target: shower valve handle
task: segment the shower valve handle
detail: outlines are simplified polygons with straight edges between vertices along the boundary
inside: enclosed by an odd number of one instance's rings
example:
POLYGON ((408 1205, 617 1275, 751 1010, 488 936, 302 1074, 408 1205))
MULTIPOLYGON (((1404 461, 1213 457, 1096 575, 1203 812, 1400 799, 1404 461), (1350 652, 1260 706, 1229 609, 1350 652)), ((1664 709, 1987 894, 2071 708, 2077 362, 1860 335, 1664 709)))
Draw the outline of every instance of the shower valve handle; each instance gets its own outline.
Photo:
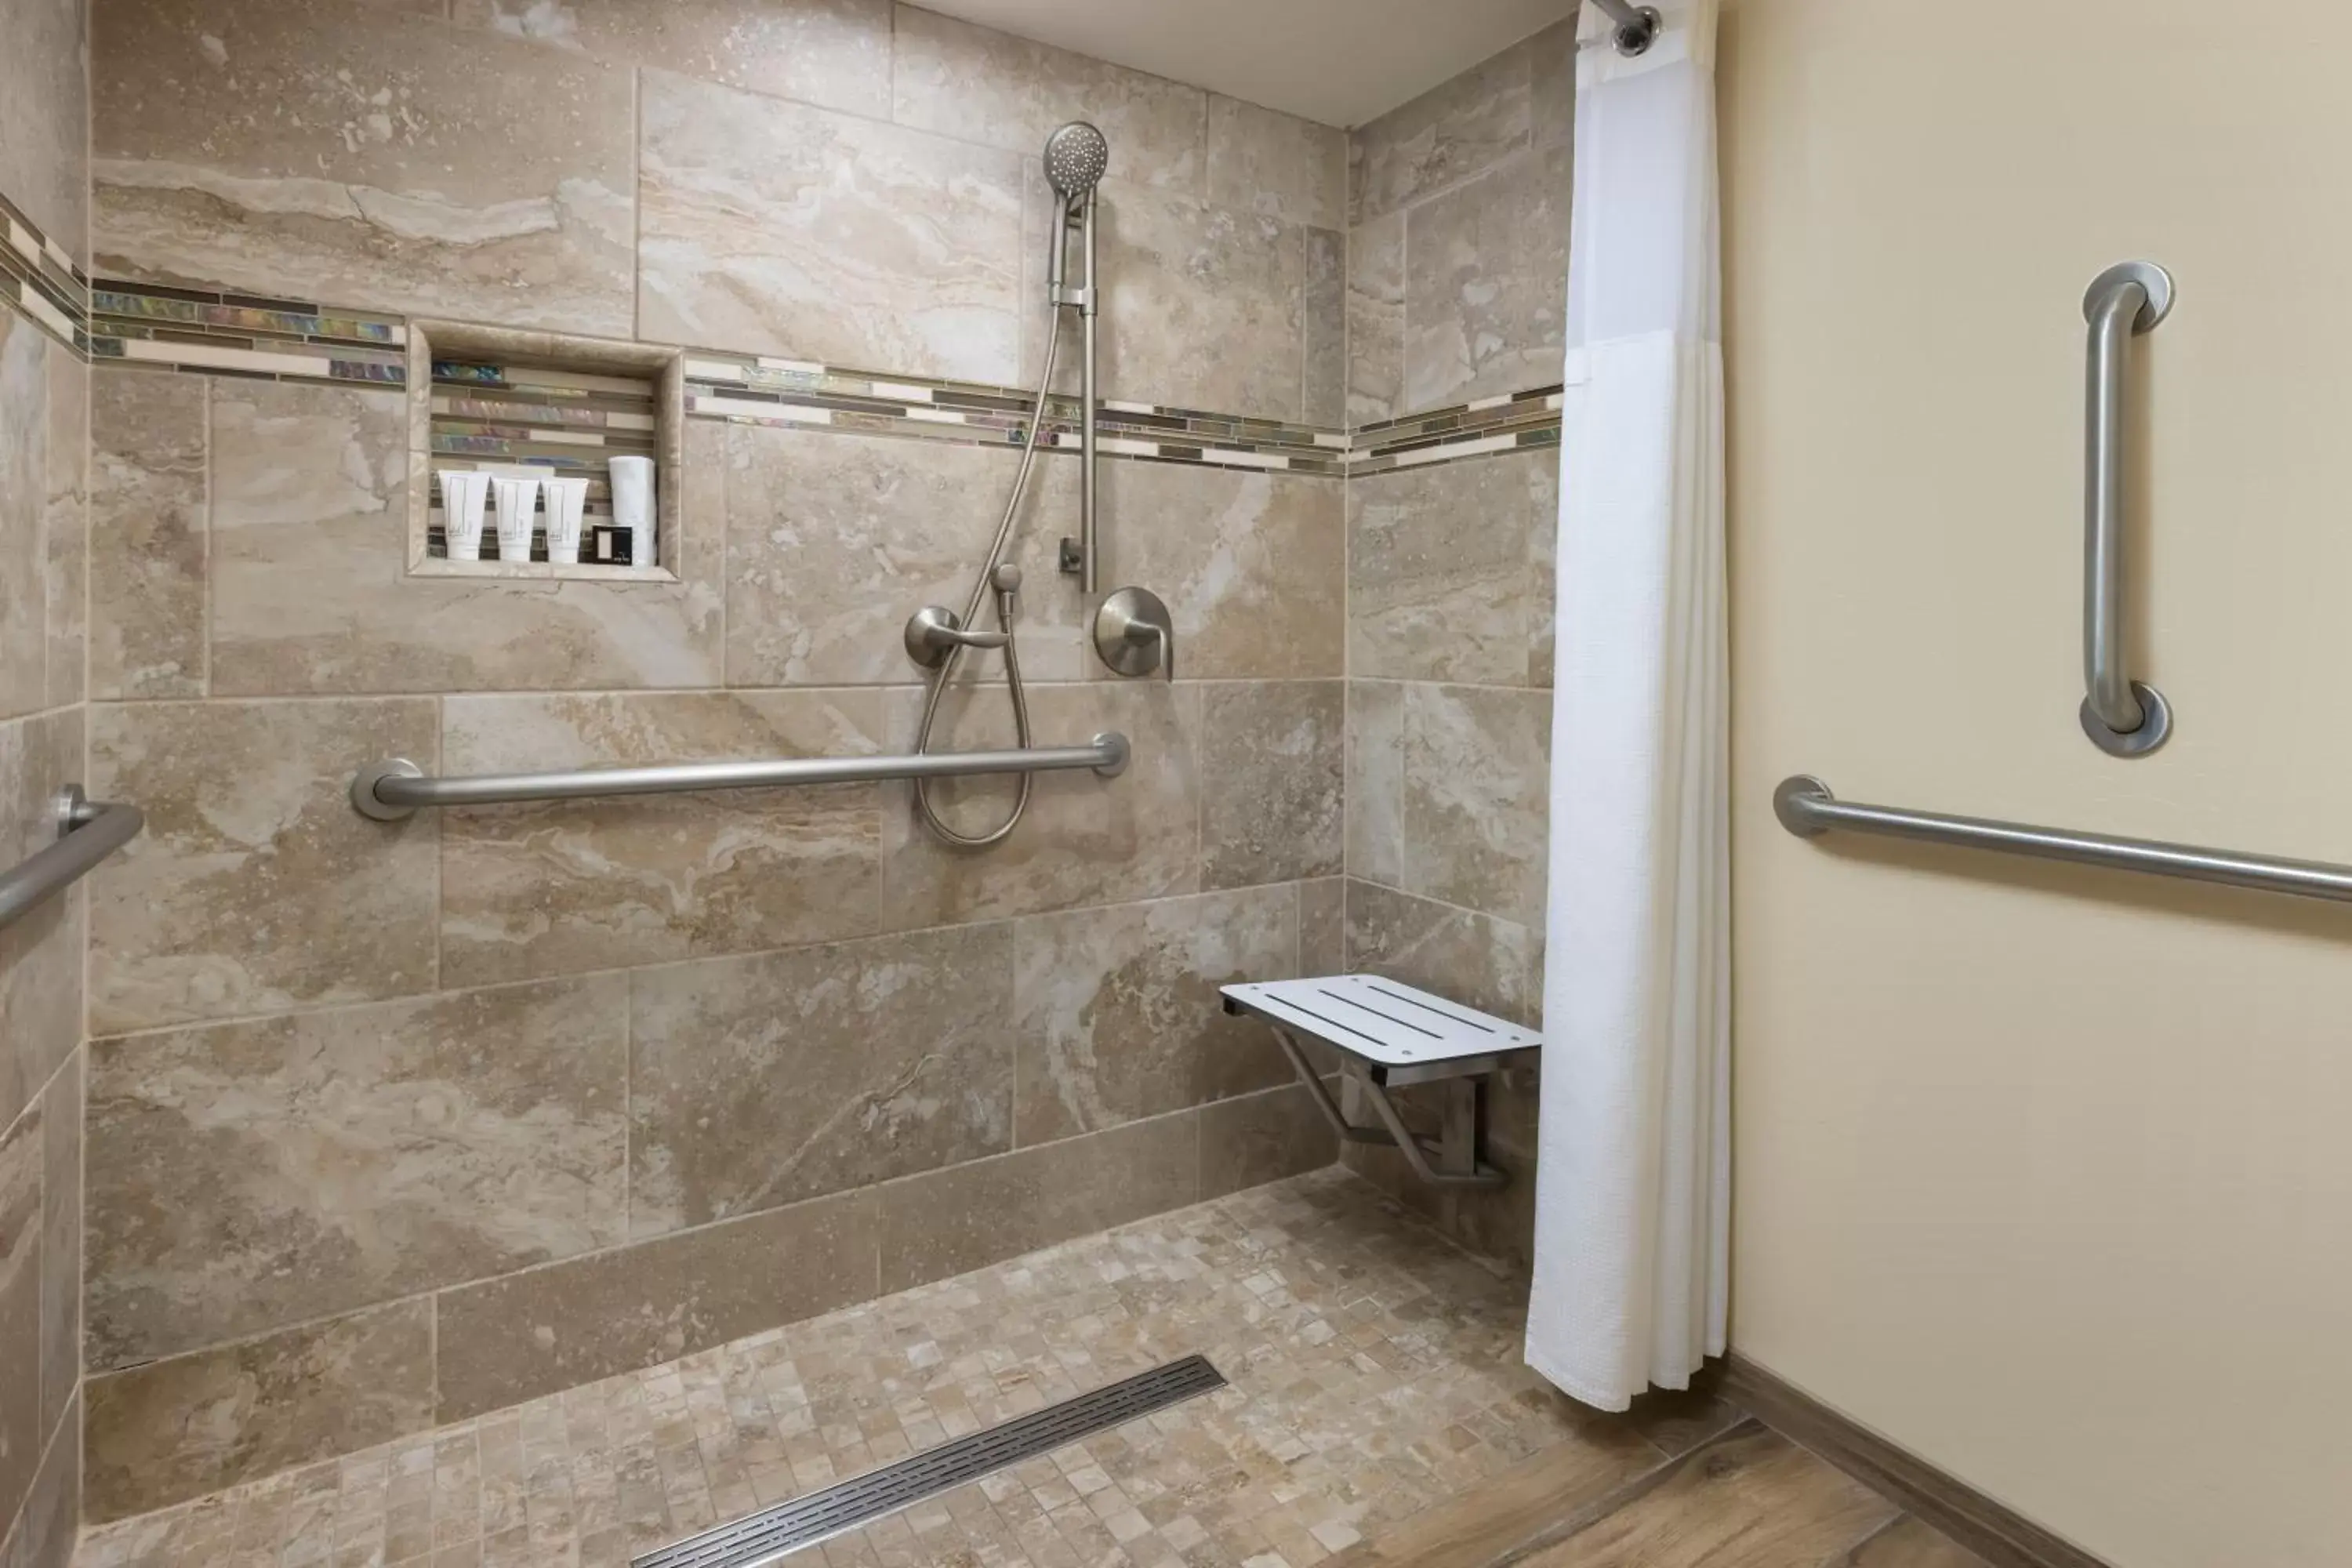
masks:
POLYGON ((1132 678, 1158 672, 1170 680, 1174 679, 1172 617, 1164 603, 1150 590, 1130 586, 1115 591, 1098 608, 1094 624, 1094 639, 1098 656, 1117 674, 1132 678))

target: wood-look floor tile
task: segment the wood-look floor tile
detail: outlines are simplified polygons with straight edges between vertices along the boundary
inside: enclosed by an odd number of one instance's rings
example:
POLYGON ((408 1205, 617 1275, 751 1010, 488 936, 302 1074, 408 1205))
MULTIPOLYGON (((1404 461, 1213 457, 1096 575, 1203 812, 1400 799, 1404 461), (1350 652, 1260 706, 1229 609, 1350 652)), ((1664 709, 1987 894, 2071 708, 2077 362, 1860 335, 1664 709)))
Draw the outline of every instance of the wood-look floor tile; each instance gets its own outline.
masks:
POLYGON ((1985 1560, 1915 1517, 1906 1516, 1839 1558, 1831 1568, 1990 1568, 1985 1560))
POLYGON ((1745 1413, 1736 1405, 1702 1387, 1684 1391, 1654 1389, 1634 1400, 1627 1417, 1641 1434, 1668 1455, 1679 1457, 1730 1431, 1743 1420, 1745 1413))
POLYGON ((1897 1512, 1894 1506, 1808 1452, 1767 1429, 1744 1427, 1695 1453, 1663 1482, 1559 1544, 1518 1560, 1523 1568, 1694 1568, 1737 1563, 1741 1568, 1822 1568, 1885 1525, 1897 1512))
POLYGON ((1439 1503, 1324 1564, 1322 1568, 1381 1568, 1407 1563, 1418 1568, 1482 1568, 1502 1561, 1579 1509, 1666 1463, 1666 1458, 1623 1421, 1595 1421, 1590 1429, 1524 1460, 1487 1482, 1439 1503))

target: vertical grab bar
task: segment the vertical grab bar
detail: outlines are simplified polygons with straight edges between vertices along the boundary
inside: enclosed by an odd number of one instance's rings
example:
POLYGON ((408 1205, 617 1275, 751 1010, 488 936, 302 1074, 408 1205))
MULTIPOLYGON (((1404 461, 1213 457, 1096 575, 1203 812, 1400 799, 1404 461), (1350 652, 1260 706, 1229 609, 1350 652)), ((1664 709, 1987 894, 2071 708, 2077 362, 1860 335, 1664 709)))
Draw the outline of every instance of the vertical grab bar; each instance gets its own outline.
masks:
POLYGON ((2107 268, 2092 281, 2082 306, 2087 324, 2084 658, 2086 694, 2080 710, 2081 727, 2095 744, 2116 756, 2142 756, 2161 745, 2170 731, 2171 713, 2160 692, 2127 677, 2123 656, 2121 537, 2123 517, 2124 398, 2132 337, 2151 331, 2167 314, 2173 296, 2170 276, 2155 263, 2131 260, 2107 268))

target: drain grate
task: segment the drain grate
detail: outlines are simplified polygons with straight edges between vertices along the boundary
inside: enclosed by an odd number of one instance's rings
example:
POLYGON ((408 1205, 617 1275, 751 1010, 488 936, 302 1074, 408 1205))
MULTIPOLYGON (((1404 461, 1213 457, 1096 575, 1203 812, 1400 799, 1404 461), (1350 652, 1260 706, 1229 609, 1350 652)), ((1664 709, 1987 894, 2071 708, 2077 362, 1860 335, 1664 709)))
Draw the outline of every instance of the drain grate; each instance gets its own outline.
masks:
POLYGON ((1226 1385, 1226 1381, 1204 1357, 1194 1355, 982 1430, 968 1434, 863 1475, 758 1512, 635 1559, 631 1568, 754 1568, 1020 1462, 1226 1385))

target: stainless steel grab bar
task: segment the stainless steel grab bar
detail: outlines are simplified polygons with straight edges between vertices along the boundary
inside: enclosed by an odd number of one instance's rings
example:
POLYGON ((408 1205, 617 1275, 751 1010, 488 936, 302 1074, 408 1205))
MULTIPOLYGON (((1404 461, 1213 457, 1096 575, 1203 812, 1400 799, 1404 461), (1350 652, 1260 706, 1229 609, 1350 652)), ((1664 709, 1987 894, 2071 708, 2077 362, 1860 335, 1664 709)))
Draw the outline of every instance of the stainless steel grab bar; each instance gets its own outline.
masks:
POLYGON ((1783 781, 1773 795, 1776 816, 1790 833, 1809 838, 1836 829, 1969 847, 2157 876, 2215 883, 2308 898, 2352 902, 2352 867, 2256 855, 1839 801, 1819 778, 1796 774, 1783 781))
POLYGON ((58 796, 56 808, 60 837, 5 872, 0 872, 0 928, 5 927, 82 877, 139 833, 145 823, 142 811, 129 804, 87 801, 79 784, 68 785, 58 796))
POLYGON ((2088 328, 2084 513, 2084 657, 2086 695, 2080 710, 2081 725, 2093 742, 2112 754, 2127 757, 2146 754, 2163 743, 2170 729, 2171 712, 2159 692, 2128 678, 2123 655, 2121 534, 2123 518, 2124 395, 2132 337, 2151 331, 2166 316, 2173 298, 2170 276, 2155 263, 2130 260, 2103 270, 2088 288, 2083 308, 2088 328))
POLYGON ((353 806, 364 815, 385 821, 403 819, 420 807, 444 807, 704 791, 1090 769, 1107 779, 1124 772, 1132 751, 1124 733, 1106 731, 1085 746, 982 752, 665 764, 545 773, 431 778, 407 759, 394 758, 372 763, 356 773, 350 789, 353 806))

